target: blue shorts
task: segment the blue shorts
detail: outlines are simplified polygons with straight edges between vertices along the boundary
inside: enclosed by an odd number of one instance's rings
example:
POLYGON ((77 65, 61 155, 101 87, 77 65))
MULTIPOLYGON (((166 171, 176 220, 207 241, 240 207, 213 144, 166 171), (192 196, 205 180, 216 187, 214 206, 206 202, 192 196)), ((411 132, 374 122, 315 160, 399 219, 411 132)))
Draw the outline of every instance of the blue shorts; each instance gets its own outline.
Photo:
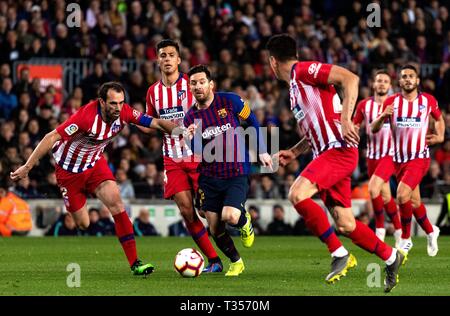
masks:
POLYGON ((226 179, 221 179, 200 175, 198 180, 199 188, 198 192, 200 201, 200 207, 203 211, 207 211, 221 213, 224 206, 231 206, 245 212, 245 202, 246 202, 249 189, 249 178, 247 175, 234 177, 226 179))

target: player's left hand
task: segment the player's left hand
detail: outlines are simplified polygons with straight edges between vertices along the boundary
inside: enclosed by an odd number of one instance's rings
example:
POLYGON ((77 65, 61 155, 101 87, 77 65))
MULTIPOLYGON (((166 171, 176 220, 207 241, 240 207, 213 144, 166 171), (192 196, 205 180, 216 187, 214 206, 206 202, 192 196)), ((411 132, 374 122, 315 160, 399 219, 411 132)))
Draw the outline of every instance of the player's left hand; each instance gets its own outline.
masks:
POLYGON ((267 167, 272 171, 273 171, 273 164, 271 156, 267 153, 263 153, 265 154, 259 154, 259 158, 261 162, 262 166, 267 167))
POLYGON ((434 134, 430 134, 426 135, 426 141, 427 145, 431 146, 436 144, 441 143, 444 141, 444 138, 439 136, 440 135, 434 134))
POLYGON ((342 133, 345 140, 351 144, 358 145, 360 139, 358 131, 355 127, 355 125, 349 120, 343 120, 342 122, 341 120, 342 133))
POLYGON ((30 169, 27 165, 23 165, 13 172, 10 173, 10 178, 14 181, 16 181, 27 177, 29 172, 31 168, 30 169))

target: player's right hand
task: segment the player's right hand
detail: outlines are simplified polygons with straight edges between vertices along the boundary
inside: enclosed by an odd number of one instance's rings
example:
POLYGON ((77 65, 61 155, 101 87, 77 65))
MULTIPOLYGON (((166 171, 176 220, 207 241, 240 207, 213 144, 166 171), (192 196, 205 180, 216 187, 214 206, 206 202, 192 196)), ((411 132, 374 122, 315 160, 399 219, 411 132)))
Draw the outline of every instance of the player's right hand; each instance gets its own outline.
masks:
POLYGON ((360 139, 358 131, 352 121, 342 121, 341 123, 342 129, 342 133, 345 141, 351 144, 358 145, 360 139))
POLYGON ((30 169, 27 165, 23 165, 13 172, 10 173, 10 178, 14 181, 16 181, 27 177, 29 172, 31 168, 30 169))
POLYGON ((393 110, 393 106, 391 105, 387 105, 382 114, 382 116, 386 118, 387 117, 391 116, 392 115, 394 111, 393 110))
POLYGON ((290 150, 281 150, 273 156, 274 161, 275 160, 278 160, 280 165, 284 167, 289 164, 292 160, 296 159, 296 157, 294 153, 290 150))

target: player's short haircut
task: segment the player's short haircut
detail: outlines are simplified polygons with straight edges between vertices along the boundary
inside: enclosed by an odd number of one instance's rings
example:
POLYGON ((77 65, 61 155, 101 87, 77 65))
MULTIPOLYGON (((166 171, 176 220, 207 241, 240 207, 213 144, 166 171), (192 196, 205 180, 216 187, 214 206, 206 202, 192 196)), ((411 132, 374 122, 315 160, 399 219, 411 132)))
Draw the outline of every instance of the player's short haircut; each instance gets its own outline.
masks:
POLYGON ((180 55, 180 51, 179 44, 175 41, 171 39, 163 39, 158 43, 156 47, 157 53, 158 53, 161 48, 163 48, 171 46, 175 48, 178 54, 179 55, 180 55))
POLYGON ((400 69, 400 73, 402 70, 409 69, 413 70, 416 74, 418 77, 418 72, 416 68, 417 67, 415 67, 411 64, 405 64, 407 65, 403 65, 400 69))
POLYGON ((269 52, 270 56, 274 56, 277 61, 284 62, 292 60, 297 60, 297 45, 295 39, 287 34, 280 34, 271 37, 267 43, 266 48, 269 52))
POLYGON ((113 90, 120 93, 121 91, 125 96, 125 90, 122 84, 118 82, 110 81, 112 82, 107 82, 101 85, 98 90, 98 98, 102 99, 102 100, 106 101, 108 91, 112 89, 113 90))
POLYGON ((375 76, 381 75, 385 75, 389 77, 390 81, 392 81, 392 80, 389 74, 386 69, 380 69, 376 71, 373 77, 374 80, 377 77, 375 76))
POLYGON ((188 72, 188 77, 190 77, 194 74, 198 73, 202 73, 202 72, 206 74, 207 79, 210 81, 211 79, 211 74, 207 66, 206 65, 198 64, 200 65, 193 66, 188 72))

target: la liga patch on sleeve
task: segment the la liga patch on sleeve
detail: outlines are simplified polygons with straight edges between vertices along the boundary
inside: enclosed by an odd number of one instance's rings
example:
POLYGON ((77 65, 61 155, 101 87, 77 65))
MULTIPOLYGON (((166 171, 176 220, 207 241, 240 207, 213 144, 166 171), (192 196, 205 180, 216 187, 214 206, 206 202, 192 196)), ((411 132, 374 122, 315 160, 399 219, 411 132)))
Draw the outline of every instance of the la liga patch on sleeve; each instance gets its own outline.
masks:
POLYGON ((78 126, 76 124, 72 124, 68 126, 63 130, 67 133, 66 134, 70 136, 71 135, 78 131, 78 126))

